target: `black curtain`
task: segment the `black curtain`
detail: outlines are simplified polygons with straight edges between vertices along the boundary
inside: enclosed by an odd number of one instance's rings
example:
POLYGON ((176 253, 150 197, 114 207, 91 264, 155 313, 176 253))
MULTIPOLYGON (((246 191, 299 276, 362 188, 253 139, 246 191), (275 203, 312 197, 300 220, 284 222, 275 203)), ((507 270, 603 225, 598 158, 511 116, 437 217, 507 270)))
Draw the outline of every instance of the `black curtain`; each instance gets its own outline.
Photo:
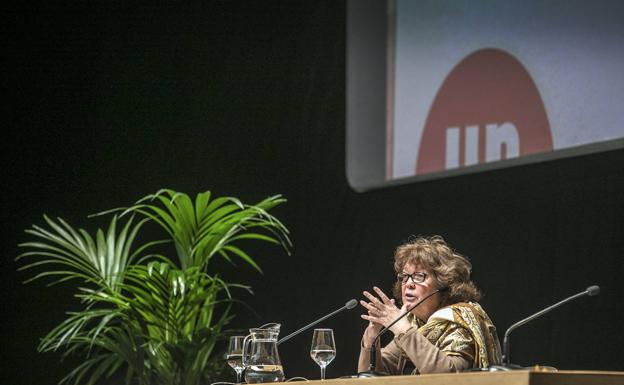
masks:
MULTIPOLYGON (((482 303, 502 333, 512 323, 593 283, 602 286, 601 296, 577 300, 512 334, 512 361, 523 365, 542 364, 567 369, 624 370, 619 348, 624 342, 619 326, 623 317, 624 294, 618 283, 624 274, 624 151, 614 151, 360 193, 351 190, 345 179, 345 4, 335 1, 212 1, 193 6, 176 2, 144 6, 106 1, 12 6, 4 11, 5 120, 3 134, 3 251, 2 384, 57 383, 73 362, 59 363, 59 355, 35 353, 38 340, 77 305, 71 285, 47 288, 44 282, 21 284, 30 274, 16 271, 17 244, 28 239, 22 231, 32 224, 42 224, 43 213, 91 230, 101 224, 86 215, 127 204, 164 186, 193 194, 206 190, 252 202, 280 192, 290 201, 275 212, 291 230, 294 246, 290 257, 278 248, 256 246, 252 251, 265 272, 261 276, 246 266, 215 265, 229 279, 239 279, 252 285, 256 295, 242 297, 256 312, 240 308, 233 327, 246 328, 269 322, 282 322, 283 336, 347 302, 375 284, 389 291, 393 281, 392 252, 412 234, 439 234, 474 262, 474 280, 486 294, 482 303)), ((335 330, 338 352, 326 375, 334 377, 355 373, 363 322, 360 307, 322 324, 335 330)), ((319 369, 309 357, 310 331, 279 346, 287 376, 319 377, 319 369)))

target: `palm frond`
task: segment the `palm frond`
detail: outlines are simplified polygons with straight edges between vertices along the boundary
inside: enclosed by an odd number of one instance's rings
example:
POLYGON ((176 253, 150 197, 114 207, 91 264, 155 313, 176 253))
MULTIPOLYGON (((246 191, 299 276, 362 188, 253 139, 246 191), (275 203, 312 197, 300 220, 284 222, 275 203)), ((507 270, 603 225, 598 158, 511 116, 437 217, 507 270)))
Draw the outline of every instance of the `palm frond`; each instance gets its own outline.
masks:
POLYGON ((211 198, 210 192, 199 193, 194 201, 186 194, 168 189, 164 189, 138 200, 134 206, 123 209, 123 213, 137 213, 152 220, 165 230, 168 235, 173 239, 181 268, 198 267, 205 270, 213 256, 219 255, 231 261, 231 256, 236 256, 256 269, 261 271, 258 265, 251 256, 240 247, 232 245, 242 240, 254 240, 280 244, 288 251, 291 244, 286 227, 267 211, 287 200, 278 195, 267 198, 258 203, 251 205, 244 204, 235 198, 227 197, 211 198))
POLYGON ((26 232, 40 239, 40 241, 23 243, 18 246, 29 250, 20 254, 15 260, 21 260, 25 258, 37 258, 37 260, 18 268, 24 270, 46 265, 58 266, 62 269, 53 270, 49 268, 44 272, 36 275, 28 281, 50 276, 58 279, 51 284, 77 279, 89 282, 97 286, 106 287, 117 290, 127 267, 137 255, 129 253, 137 233, 147 219, 142 220, 134 225, 132 216, 117 235, 117 216, 113 216, 106 232, 98 228, 95 240, 83 229, 76 230, 61 218, 57 219, 58 223, 48 217, 44 216, 46 222, 52 230, 47 230, 35 225, 26 232))

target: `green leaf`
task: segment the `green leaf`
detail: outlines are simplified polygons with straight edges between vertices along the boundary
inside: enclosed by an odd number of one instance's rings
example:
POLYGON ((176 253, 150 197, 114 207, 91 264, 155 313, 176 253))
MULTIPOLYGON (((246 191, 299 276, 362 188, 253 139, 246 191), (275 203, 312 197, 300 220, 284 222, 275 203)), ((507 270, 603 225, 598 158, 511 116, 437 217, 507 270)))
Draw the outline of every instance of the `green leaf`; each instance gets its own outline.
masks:
POLYGON ((257 270, 258 272, 262 273, 262 271, 259 266, 255 263, 256 262, 242 250, 237 247, 233 246, 224 246, 223 249, 227 251, 229 251, 235 254, 245 261, 257 270))

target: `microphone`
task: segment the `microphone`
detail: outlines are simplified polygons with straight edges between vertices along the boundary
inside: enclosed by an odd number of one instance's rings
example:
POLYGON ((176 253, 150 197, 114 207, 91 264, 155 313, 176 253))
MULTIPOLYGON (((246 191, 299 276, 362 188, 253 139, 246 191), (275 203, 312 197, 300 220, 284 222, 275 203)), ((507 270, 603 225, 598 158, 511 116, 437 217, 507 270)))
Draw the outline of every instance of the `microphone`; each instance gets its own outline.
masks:
POLYGON ((515 323, 508 328, 504 334, 503 347, 503 364, 509 367, 516 367, 516 365, 510 364, 510 351, 509 336, 512 331, 521 326, 531 321, 556 308, 579 297, 587 295, 588 296, 594 296, 600 293, 600 286, 594 285, 581 292, 569 297, 546 308, 530 316, 515 323))
POLYGON ((375 347, 377 342, 384 333, 391 327, 410 313, 414 309, 426 300, 432 296, 436 294, 447 290, 448 289, 447 285, 440 288, 429 294, 407 309, 407 311, 399 316, 386 327, 383 327, 374 339, 370 349, 370 360, 369 367, 368 371, 364 372, 358 373, 358 377, 369 377, 384 376, 388 375, 387 373, 374 371, 376 364, 376 351, 375 347))
POLYGON ((278 345, 284 342, 306 330, 326 319, 346 309, 352 309, 357 306, 357 301, 354 299, 347 301, 344 306, 334 311, 315 321, 305 326, 286 336, 281 339, 277 342, 278 345))

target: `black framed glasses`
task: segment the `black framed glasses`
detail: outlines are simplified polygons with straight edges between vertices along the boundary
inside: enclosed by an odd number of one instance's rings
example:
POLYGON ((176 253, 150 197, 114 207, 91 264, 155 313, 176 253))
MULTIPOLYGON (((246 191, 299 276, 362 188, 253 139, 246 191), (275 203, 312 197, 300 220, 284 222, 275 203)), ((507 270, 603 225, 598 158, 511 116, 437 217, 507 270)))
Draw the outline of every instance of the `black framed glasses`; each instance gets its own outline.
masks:
POLYGON ((420 272, 416 272, 411 274, 405 273, 398 273, 397 276, 397 281, 401 282, 402 284, 406 284, 409 277, 413 283, 421 283, 425 281, 427 274, 428 273, 420 272))

